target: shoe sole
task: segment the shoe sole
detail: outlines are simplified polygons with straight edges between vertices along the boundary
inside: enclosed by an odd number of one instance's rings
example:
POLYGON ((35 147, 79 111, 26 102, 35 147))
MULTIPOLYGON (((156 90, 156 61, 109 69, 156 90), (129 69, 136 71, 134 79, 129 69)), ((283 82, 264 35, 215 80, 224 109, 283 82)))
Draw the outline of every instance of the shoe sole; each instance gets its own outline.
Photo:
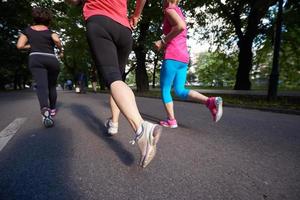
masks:
POLYGON ((108 127, 109 127, 108 122, 109 124, 109 120, 108 119, 105 123, 105 127, 107 128, 107 134, 110 136, 116 135, 118 132, 119 131, 113 132, 109 132, 108 127))
POLYGON ((215 101, 216 109, 217 109, 216 118, 215 122, 217 122, 221 119, 223 112, 223 101, 221 97, 217 97, 215 101))
POLYGON ((176 128, 178 127, 177 123, 176 125, 169 125, 165 122, 166 123, 162 123, 160 122, 159 124, 164 127, 171 128, 176 128))
POLYGON ((148 166, 155 156, 156 154, 156 145, 158 142, 159 141, 162 130, 162 126, 158 125, 156 125, 153 130, 152 135, 148 138, 147 149, 145 156, 141 159, 140 164, 140 166, 144 168, 148 166))
POLYGON ((177 128, 179 126, 177 125, 169 125, 171 126, 168 125, 160 124, 161 126, 169 128, 177 128))
POLYGON ((54 126, 54 122, 53 119, 49 118, 51 117, 50 111, 46 110, 46 111, 42 113, 44 114, 42 114, 44 118, 43 121, 43 123, 46 128, 50 128, 50 127, 54 126))

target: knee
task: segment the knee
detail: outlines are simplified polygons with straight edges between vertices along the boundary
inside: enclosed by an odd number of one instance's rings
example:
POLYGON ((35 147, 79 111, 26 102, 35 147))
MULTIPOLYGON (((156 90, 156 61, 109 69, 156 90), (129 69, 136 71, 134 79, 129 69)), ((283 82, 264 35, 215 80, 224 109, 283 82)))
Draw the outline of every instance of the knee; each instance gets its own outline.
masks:
POLYGON ((187 99, 189 91, 190 90, 188 90, 184 88, 176 88, 175 86, 175 92, 176 96, 180 97, 182 99, 187 99))

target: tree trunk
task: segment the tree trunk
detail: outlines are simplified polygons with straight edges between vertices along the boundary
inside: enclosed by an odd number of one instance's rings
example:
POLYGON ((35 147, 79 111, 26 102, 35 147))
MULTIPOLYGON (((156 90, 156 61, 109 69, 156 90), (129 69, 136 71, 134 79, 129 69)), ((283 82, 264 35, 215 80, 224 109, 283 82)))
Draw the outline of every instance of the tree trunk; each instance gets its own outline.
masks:
POLYGON ((269 81, 268 96, 268 100, 274 100, 277 98, 277 94, 279 75, 279 61, 280 45, 281 41, 282 21, 282 14, 283 0, 279 0, 279 6, 277 19, 276 26, 275 41, 273 57, 273 63, 272 70, 269 81))
POLYGON ((144 92, 149 90, 149 82, 147 73, 146 68, 145 62, 146 60, 146 52, 145 52, 143 47, 140 47, 136 49, 135 52, 137 60, 136 75, 136 79, 137 91, 140 92, 144 92))
POLYGON ((100 90, 103 90, 101 91, 105 90, 106 87, 105 82, 103 78, 101 73, 98 72, 98 79, 100 87, 100 90))
POLYGON ((145 65, 147 51, 145 46, 146 42, 146 36, 150 25, 150 21, 148 20, 144 20, 146 21, 142 21, 140 25, 140 32, 139 37, 133 49, 135 53, 137 61, 136 74, 136 79, 137 91, 140 92, 144 92, 149 90, 149 81, 146 69, 146 63, 145 65))
POLYGON ((249 74, 252 68, 253 53, 252 50, 252 42, 254 42, 250 39, 241 39, 238 43, 239 49, 240 49, 238 57, 239 63, 239 64, 236 76, 236 80, 234 88, 236 90, 250 90, 251 88, 251 83, 249 78, 249 74))
POLYGON ((158 56, 156 55, 154 62, 153 79, 152 77, 152 88, 155 88, 156 76, 156 70, 158 62, 158 56))

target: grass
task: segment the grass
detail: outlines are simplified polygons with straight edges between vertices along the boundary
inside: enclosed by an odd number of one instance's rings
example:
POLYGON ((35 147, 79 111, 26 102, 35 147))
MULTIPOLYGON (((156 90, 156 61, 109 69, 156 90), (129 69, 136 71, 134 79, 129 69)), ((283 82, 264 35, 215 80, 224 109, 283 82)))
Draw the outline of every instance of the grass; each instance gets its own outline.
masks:
MULTIPOLYGON (((251 95, 247 95, 225 94, 211 94, 213 93, 205 94, 204 92, 204 95, 209 96, 220 96, 222 97, 224 102, 224 106, 240 107, 245 108, 255 109, 268 110, 279 112, 295 114, 300 114, 300 97, 287 97, 281 96, 277 98, 277 100, 270 101, 269 102, 265 96, 251 95)), ((136 96, 148 97, 155 98, 161 98, 160 91, 150 91, 142 93, 139 93, 135 91, 136 96)), ((172 96, 174 97, 174 100, 182 101, 180 99, 176 97, 173 92, 172 96)))

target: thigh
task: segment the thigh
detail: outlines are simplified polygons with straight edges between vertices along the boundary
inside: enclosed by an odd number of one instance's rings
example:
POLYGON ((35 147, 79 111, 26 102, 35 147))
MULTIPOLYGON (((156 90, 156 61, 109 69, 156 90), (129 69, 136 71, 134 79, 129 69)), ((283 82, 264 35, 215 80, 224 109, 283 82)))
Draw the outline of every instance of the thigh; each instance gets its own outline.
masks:
POLYGON ((38 88, 47 88, 48 86, 48 79, 47 70, 45 68, 37 67, 30 67, 30 70, 36 83, 38 88))
POLYGON ((126 27, 120 26, 120 36, 118 40, 116 42, 117 48, 118 60, 120 71, 122 75, 123 76, 125 72, 126 65, 128 61, 129 54, 131 53, 132 49, 133 40, 132 38, 131 31, 130 29, 126 27))
POLYGON ((176 67, 173 60, 164 60, 162 66, 160 75, 160 79, 161 87, 170 87, 170 89, 173 83, 174 79, 174 78, 176 74, 176 67))
MULTIPOLYGON (((87 36, 92 55, 99 72, 103 75, 103 76, 107 83, 109 78, 113 73, 113 77, 118 76, 122 78, 119 67, 117 47, 114 42, 112 36, 107 29, 109 29, 108 25, 102 26, 103 22, 104 23, 102 18, 93 18, 92 16, 92 20, 87 20, 87 36)), ((94 17, 99 17, 98 15, 94 17)))
POLYGON ((176 74, 174 80, 174 87, 180 88, 184 88, 186 82, 187 72, 188 64, 181 62, 177 62, 178 70, 177 68, 176 74))
POLYGON ((45 59, 45 62, 47 62, 48 79, 49 86, 56 86, 57 82, 58 75, 60 71, 59 64, 59 62, 56 57, 47 57, 47 59, 45 59))

